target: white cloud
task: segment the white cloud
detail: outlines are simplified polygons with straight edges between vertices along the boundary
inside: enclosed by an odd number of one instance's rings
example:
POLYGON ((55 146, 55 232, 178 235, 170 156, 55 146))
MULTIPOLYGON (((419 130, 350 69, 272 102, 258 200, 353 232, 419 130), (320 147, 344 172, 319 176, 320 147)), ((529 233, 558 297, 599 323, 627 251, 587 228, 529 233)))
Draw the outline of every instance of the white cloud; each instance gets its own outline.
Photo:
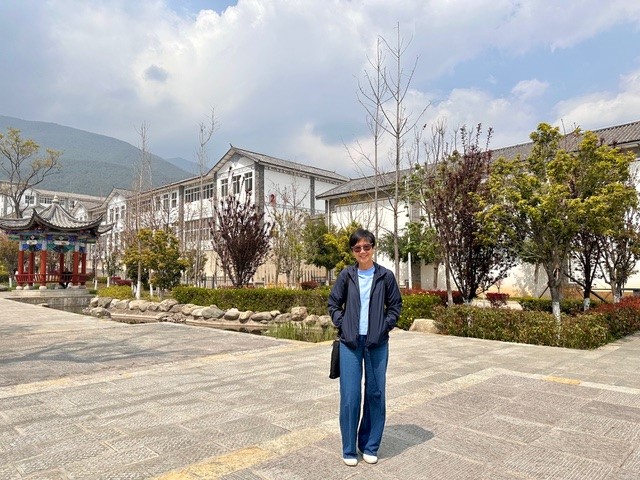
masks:
MULTIPOLYGON (((143 122, 148 123, 150 147, 155 154, 193 159, 199 126, 214 106, 220 125, 211 145, 210 158, 217 159, 231 144, 278 156, 309 161, 321 167, 353 175, 355 170, 342 143, 370 148, 364 113, 356 98, 357 84, 380 34, 394 45, 398 21, 407 50, 403 54, 406 75, 418 55, 419 61, 405 106, 415 115, 431 102, 420 124, 446 116, 449 126, 482 124, 495 130, 492 146, 522 142, 539 121, 547 120, 551 113, 545 109, 553 90, 542 72, 516 84, 498 69, 480 78, 455 78, 455 70, 462 62, 486 59, 499 64, 530 52, 567 48, 621 23, 640 22, 640 2, 612 0, 603 9, 600 0, 569 1, 455 0, 369 0, 363 3, 344 0, 242 0, 220 13, 206 9, 197 14, 172 11, 166 1, 24 0, 20 2, 0 2, 0 60, 18 74, 0 76, 0 114, 60 123, 138 143, 135 129, 143 122), (430 86, 437 81, 442 83, 437 89, 430 86)), ((557 117, 576 116, 580 121, 624 118, 638 111, 637 74, 622 80, 617 91, 561 101, 556 106, 557 117), (592 106, 581 111, 581 101, 592 106)))
POLYGON ((529 99, 541 96, 546 92, 549 87, 548 82, 543 82, 536 79, 529 80, 524 80, 519 82, 513 87, 512 92, 514 95, 522 99, 529 99))
POLYGON ((556 105, 556 126, 561 124, 580 127, 584 129, 594 129, 612 125, 618 123, 637 121, 640 116, 640 69, 623 76, 622 75, 618 92, 598 92, 562 101, 556 105))

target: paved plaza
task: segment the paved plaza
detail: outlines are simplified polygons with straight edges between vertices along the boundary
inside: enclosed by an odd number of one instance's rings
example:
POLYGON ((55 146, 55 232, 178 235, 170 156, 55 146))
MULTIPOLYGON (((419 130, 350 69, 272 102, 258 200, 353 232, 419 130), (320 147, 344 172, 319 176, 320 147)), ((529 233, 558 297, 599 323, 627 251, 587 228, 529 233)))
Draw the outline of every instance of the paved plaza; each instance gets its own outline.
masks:
POLYGON ((354 468, 342 464, 338 424, 338 382, 328 378, 330 343, 310 344, 209 328, 161 323, 130 325, 23 304, 0 297, 0 479, 221 479, 230 480, 487 479, 636 480, 640 478, 640 334, 591 352, 399 331, 392 332, 387 392, 388 404, 387 424, 377 466, 361 462, 354 468))

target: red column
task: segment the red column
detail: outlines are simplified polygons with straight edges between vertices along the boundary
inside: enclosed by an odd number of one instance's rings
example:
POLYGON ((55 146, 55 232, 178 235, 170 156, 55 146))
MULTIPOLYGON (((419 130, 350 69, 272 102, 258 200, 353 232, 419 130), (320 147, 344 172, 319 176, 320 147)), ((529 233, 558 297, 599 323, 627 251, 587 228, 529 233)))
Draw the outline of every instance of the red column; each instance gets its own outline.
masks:
POLYGON ((33 285, 34 277, 35 256, 35 252, 30 250, 29 254, 28 265, 28 285, 31 286, 33 285))
MULTIPOLYGON (((24 250, 22 250, 22 246, 20 244, 18 255, 18 275, 21 275, 20 276, 24 274, 24 250)), ((24 281, 18 281, 18 285, 22 287, 24 285, 24 281)))
POLYGON ((60 253, 59 254, 59 268, 58 266, 59 274, 59 282, 61 283, 65 282, 65 278, 63 273, 64 271, 65 264, 64 259, 64 251, 60 253))
POLYGON ((42 289, 46 289, 46 278, 47 270, 46 272, 47 260, 47 250, 43 249, 40 253, 40 288, 42 289))
POLYGON ((78 284, 78 276, 79 270, 78 272, 79 260, 79 252, 74 250, 73 255, 73 268, 72 281, 72 285, 77 286, 78 284))
POLYGON ((82 277, 79 283, 83 286, 85 286, 86 280, 86 262, 87 256, 86 252, 82 252, 81 257, 81 272, 82 277))

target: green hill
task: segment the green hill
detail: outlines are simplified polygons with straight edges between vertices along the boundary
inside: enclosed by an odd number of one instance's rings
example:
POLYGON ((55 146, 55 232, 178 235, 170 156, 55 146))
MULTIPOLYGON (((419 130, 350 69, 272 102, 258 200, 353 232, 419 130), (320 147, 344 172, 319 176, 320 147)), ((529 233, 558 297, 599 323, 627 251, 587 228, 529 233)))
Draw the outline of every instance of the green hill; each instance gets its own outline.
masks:
MULTIPOLYGON (((0 133, 5 133, 9 127, 20 129, 22 139, 31 139, 40 145, 42 155, 48 147, 63 152, 60 160, 62 167, 60 173, 48 177, 38 188, 105 196, 114 188, 132 189, 136 167, 140 161, 140 150, 129 143, 110 137, 52 123, 24 120, 0 115, 0 133)), ((151 162, 153 187, 156 187, 193 176, 194 175, 160 157, 152 155, 151 162)))

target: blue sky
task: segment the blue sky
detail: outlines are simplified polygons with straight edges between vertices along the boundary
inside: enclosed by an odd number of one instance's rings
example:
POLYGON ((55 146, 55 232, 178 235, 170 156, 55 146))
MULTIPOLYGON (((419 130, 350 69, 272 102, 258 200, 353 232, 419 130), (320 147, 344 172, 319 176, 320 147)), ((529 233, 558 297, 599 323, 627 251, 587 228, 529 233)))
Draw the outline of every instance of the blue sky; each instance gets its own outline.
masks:
POLYGON ((368 173, 362 163, 354 162, 358 151, 371 152, 372 145, 365 113, 355 94, 380 36, 394 43, 397 23, 407 48, 402 58, 406 73, 418 59, 405 106, 415 124, 431 126, 444 119, 451 133, 462 124, 493 127, 492 148, 524 142, 540 122, 591 129, 640 120, 640 3, 636 0, 599 0, 473 0, 240 0, 236 2, 209 0, 21 0, 0 1, 0 61, 9 68, 0 78, 0 115, 52 122, 119 138, 138 145, 137 128, 146 122, 151 152, 166 157, 195 158, 198 127, 214 109, 219 126, 208 149, 209 164, 216 162, 231 145, 318 166, 350 176, 368 173))

